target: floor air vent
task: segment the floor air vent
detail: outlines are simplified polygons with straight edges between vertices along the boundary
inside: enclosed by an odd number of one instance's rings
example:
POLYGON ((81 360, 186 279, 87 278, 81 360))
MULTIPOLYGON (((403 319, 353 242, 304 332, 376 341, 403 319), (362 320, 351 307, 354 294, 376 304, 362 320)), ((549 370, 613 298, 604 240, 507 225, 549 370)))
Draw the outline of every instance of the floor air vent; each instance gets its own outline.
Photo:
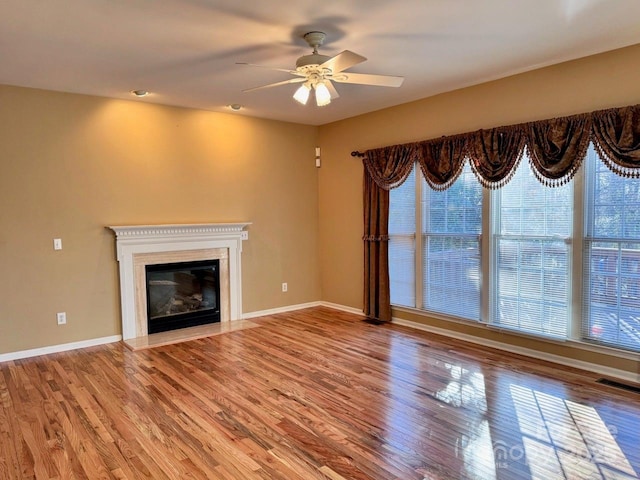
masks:
POLYGON ((604 378, 600 378, 595 382, 601 384, 606 385, 636 393, 640 394, 640 386, 636 386, 616 381, 604 378))

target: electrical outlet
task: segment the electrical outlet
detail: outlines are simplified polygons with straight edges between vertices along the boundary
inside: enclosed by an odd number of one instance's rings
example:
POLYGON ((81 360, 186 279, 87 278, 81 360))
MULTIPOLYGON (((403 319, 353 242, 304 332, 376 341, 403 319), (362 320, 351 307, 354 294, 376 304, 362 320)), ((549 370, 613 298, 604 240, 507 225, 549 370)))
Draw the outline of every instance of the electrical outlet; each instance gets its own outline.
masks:
POLYGON ((286 292, 288 291, 288 287, 287 283, 282 283, 282 292, 286 292))
POLYGON ((66 324, 66 312, 60 312, 56 314, 57 318, 57 324, 60 325, 66 324))
POLYGON ((242 231, 241 234, 241 240, 248 240, 249 237, 248 232, 249 231, 242 231))

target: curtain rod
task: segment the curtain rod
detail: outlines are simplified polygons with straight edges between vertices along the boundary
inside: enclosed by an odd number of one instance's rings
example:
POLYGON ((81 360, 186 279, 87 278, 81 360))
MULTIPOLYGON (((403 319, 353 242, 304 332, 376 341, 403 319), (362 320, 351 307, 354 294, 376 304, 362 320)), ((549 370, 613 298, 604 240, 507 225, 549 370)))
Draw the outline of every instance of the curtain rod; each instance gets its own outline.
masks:
POLYGON ((358 151, 352 151, 351 154, 352 157, 364 157, 365 155, 365 154, 358 151))

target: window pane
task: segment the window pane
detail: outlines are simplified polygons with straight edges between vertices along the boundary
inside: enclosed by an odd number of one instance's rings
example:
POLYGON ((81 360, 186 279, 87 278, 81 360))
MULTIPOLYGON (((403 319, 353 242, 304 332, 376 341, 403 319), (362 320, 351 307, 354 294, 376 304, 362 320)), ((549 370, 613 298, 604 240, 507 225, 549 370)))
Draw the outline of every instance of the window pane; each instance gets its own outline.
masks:
POLYGON ((503 235, 554 236, 569 237, 572 230, 572 185, 566 185, 552 188, 546 187, 539 182, 532 172, 525 157, 514 177, 506 186, 499 190, 501 207, 500 212, 500 227, 498 231, 503 235))
POLYGON ((640 351, 640 180, 622 177, 610 171, 591 148, 588 158, 586 213, 592 212, 592 218, 586 217, 587 229, 584 246, 584 268, 585 274, 584 305, 585 317, 583 321, 582 335, 585 340, 625 349, 640 351))
POLYGON ((426 246, 423 289, 423 301, 426 309, 476 320, 479 319, 480 256, 478 240, 453 236, 431 237, 424 235, 424 242, 426 246))
POLYGON ((404 183, 400 186, 390 190, 389 224, 388 229, 390 235, 413 235, 415 231, 415 168, 404 183))
POLYGON ((502 238, 498 240, 496 289, 497 293, 496 316, 494 324, 535 334, 558 337, 567 336, 568 304, 569 248, 562 240, 546 240, 506 239, 502 238))
POLYGON ((389 233, 390 238, 389 245, 389 267, 391 298, 391 304, 396 305, 415 307, 415 209, 416 205, 415 182, 415 169, 401 186, 391 190, 390 196, 389 233))
POLYGON ((495 243, 495 290, 492 297, 494 317, 492 321, 496 325, 538 335, 556 337, 566 337, 569 318, 569 304, 570 246, 564 239, 570 237, 572 229, 572 184, 551 188, 540 183, 533 174, 525 157, 511 182, 495 193, 499 205, 495 228, 498 233, 495 243))
POLYGON ((391 295, 391 303, 394 305, 399 305, 415 307, 415 241, 413 236, 390 236, 389 247, 389 268, 391 295))
POLYGON ((423 233, 446 233, 477 234, 481 233, 482 192, 482 188, 467 164, 456 182, 449 188, 443 191, 434 191, 424 181, 422 191, 423 233))
POLYGON ((442 191, 433 191, 424 181, 422 193, 423 257, 423 288, 422 297, 424 309, 475 320, 480 318, 480 249, 478 235, 481 231, 482 218, 482 188, 467 163, 457 181, 449 189, 442 191))

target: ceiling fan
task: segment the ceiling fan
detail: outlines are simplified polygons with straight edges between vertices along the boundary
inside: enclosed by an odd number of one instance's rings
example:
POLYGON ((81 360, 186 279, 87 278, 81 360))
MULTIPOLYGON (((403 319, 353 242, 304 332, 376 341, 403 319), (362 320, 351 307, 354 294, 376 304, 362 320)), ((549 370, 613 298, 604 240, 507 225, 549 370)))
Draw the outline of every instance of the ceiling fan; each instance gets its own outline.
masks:
POLYGON ((307 103, 311 90, 315 92, 316 105, 321 106, 329 105, 331 100, 340 97, 332 82, 391 87, 399 87, 404 81, 404 77, 344 72, 349 68, 367 60, 366 58, 353 52, 346 50, 332 57, 324 55, 318 53, 318 47, 322 45, 326 37, 325 33, 317 31, 305 33, 304 38, 313 50, 311 54, 297 58, 295 70, 267 67, 260 65, 239 62, 238 64, 271 69, 292 74, 297 77, 283 81, 243 90, 243 93, 288 84, 303 83, 293 95, 294 99, 303 105, 307 103))

